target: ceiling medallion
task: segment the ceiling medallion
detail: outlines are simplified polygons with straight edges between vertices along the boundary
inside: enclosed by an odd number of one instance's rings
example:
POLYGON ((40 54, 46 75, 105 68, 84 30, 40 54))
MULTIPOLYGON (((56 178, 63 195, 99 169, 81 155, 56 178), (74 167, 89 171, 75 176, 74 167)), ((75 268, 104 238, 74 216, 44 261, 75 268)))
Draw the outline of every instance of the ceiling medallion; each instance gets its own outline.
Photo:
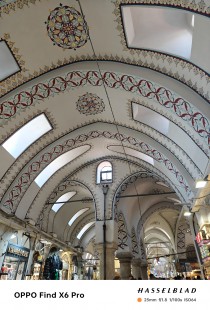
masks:
POLYGON ((84 45, 87 41, 89 37, 88 32, 88 28, 86 23, 81 14, 77 10, 72 7, 64 6, 60 3, 60 7, 56 7, 50 14, 46 23, 47 27, 48 34, 50 38, 54 44, 65 49, 75 49, 80 47, 84 45))
POLYGON ((87 93, 82 96, 80 96, 76 104, 77 104, 77 110, 82 114, 89 115, 93 115, 101 113, 105 110, 105 105, 102 99, 95 94, 86 92, 87 93))

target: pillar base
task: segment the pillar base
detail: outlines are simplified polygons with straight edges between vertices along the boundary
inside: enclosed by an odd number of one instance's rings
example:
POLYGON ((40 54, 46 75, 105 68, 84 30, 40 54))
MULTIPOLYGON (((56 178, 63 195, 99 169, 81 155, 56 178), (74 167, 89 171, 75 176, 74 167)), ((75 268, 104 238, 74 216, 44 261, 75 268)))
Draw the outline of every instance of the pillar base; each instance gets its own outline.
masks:
POLYGON ((119 259, 120 265, 120 275, 122 280, 127 280, 131 274, 131 261, 133 257, 133 255, 129 252, 120 252, 115 256, 119 259))
POLYGON ((147 265, 147 263, 146 262, 142 262, 141 265, 141 274, 142 280, 148 280, 147 265))
POLYGON ((141 264, 141 259, 139 258, 133 258, 131 263, 132 265, 132 274, 135 279, 139 279, 140 277, 142 280, 141 264))
MULTIPOLYGON (((114 278, 115 274, 115 267, 114 262, 115 264, 114 258, 115 260, 115 252, 117 249, 117 244, 115 243, 106 243, 106 280, 111 280, 114 278)), ((96 244, 96 248, 99 254, 100 264, 100 280, 104 280, 104 254, 103 256, 104 247, 103 243, 99 243, 101 244, 96 244)))

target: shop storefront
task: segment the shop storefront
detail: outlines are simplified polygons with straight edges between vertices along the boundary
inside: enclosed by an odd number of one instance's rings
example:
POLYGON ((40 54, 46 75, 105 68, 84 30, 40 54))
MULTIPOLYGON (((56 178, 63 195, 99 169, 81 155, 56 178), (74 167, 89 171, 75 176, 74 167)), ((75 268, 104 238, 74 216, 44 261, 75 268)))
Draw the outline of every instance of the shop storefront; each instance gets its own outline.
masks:
POLYGON ((202 260, 204 269, 204 272, 206 279, 210 279, 210 224, 206 224, 204 225, 203 225, 201 230, 198 233, 196 237, 196 241, 200 250, 202 260))
POLYGON ((28 248, 23 247, 10 243, 8 243, 7 249, 4 258, 3 263, 1 269, 1 273, 3 274, 0 279, 9 280, 23 280, 25 277, 28 260, 30 251, 28 248))
POLYGON ((33 260, 32 271, 31 278, 29 279, 34 280, 38 280, 42 278, 43 268, 43 257, 40 253, 39 251, 36 251, 33 256, 33 260))
POLYGON ((62 262, 61 279, 63 280, 67 280, 71 279, 71 256, 69 252, 61 252, 60 257, 62 261, 62 262))
POLYGON ((174 263, 169 261, 168 259, 162 257, 160 258, 155 258, 152 262, 150 266, 150 272, 157 278, 166 278, 164 279, 174 278, 176 275, 176 270, 175 265, 174 263))
POLYGON ((55 248, 52 248, 49 253, 44 265, 43 276, 42 276, 44 280, 62 280, 62 274, 63 264, 59 254, 59 250, 55 248))

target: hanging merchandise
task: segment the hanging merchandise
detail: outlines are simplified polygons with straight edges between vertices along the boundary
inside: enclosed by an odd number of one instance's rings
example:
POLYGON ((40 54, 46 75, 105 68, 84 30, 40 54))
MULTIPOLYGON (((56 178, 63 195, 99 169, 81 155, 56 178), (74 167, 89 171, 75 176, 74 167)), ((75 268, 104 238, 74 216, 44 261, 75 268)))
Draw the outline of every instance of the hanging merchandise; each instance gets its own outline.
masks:
POLYGON ((60 280, 59 271, 63 269, 63 265, 61 260, 57 252, 56 253, 50 254, 50 256, 46 259, 44 269, 43 275, 43 279, 48 280, 60 280))
POLYGON ((33 267, 32 280, 39 280, 40 278, 42 263, 41 263, 35 262, 37 263, 34 263, 33 267))
POLYGON ((32 270, 32 274, 30 279, 33 280, 39 280, 41 278, 42 268, 43 258, 39 251, 35 251, 33 255, 33 261, 32 270))
POLYGON ((202 228, 198 233, 196 237, 196 240, 199 247, 203 263, 204 263, 204 266, 209 266, 210 258, 210 238, 209 240, 210 235, 210 231, 209 224, 204 224, 202 228))

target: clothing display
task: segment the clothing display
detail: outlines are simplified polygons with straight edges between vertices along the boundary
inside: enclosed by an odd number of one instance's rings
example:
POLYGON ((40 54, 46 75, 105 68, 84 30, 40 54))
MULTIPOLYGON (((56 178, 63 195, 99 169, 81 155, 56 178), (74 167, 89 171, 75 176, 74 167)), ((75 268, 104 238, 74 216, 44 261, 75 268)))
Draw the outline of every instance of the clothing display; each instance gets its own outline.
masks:
POLYGON ((57 254, 53 254, 53 255, 48 257, 45 262, 44 270, 43 275, 43 279, 48 280, 59 280, 59 270, 62 270, 63 264, 60 258, 57 254))

